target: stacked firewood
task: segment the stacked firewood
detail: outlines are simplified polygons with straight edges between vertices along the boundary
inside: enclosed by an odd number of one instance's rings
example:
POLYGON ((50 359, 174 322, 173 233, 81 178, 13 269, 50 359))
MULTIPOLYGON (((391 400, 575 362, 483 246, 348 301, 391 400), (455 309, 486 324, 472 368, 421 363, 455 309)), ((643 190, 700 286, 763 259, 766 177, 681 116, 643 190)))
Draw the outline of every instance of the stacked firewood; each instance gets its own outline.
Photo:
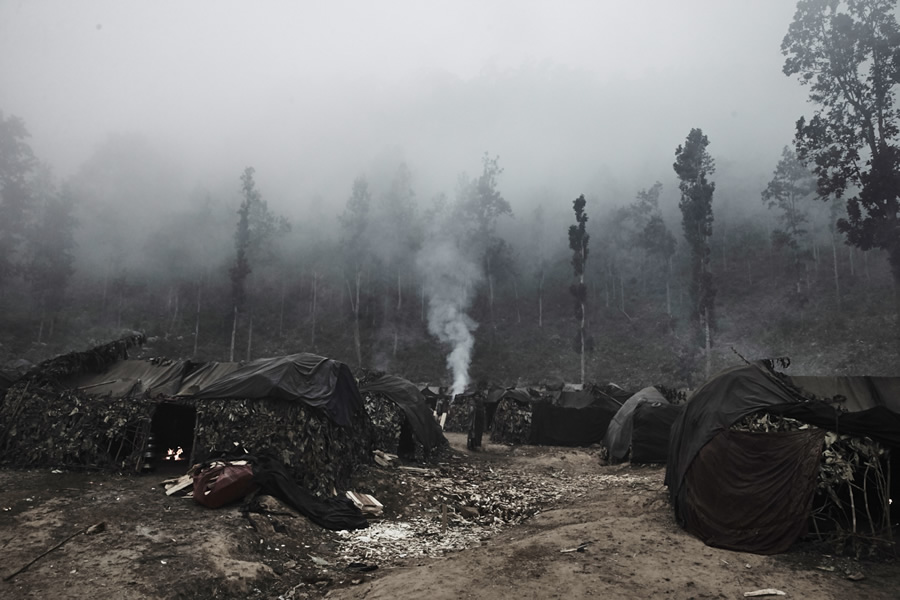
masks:
POLYGON ((195 461, 199 461, 221 452, 230 453, 247 451, 251 454, 272 456, 283 463, 299 484, 320 497, 329 497, 345 486, 355 468, 371 461, 371 432, 366 413, 361 411, 354 415, 350 427, 340 427, 327 418, 324 414, 299 402, 267 400, 226 400, 198 405, 198 424, 195 434, 195 461))
POLYGON ((18 467, 45 466, 73 468, 132 470, 138 468, 143 444, 148 428, 153 403, 143 398, 130 398, 92 397, 75 390, 59 390, 48 382, 21 382, 9 390, 0 408, 0 462, 18 467))
MULTIPOLYGON (((822 539, 820 527, 835 533, 842 540, 849 536, 859 536, 863 527, 867 527, 869 534, 868 539, 878 541, 881 533, 890 534, 890 499, 888 478, 890 455, 889 450, 878 442, 869 438, 826 431, 822 458, 817 477, 817 494, 819 498, 812 515, 814 528, 822 539)), ((758 412, 746 416, 732 426, 733 430, 753 432, 778 432, 811 429, 815 426, 794 419, 763 412, 758 412)))
POLYGON ((522 444, 529 443, 531 433, 532 417, 532 404, 516 400, 510 397, 504 397, 499 402, 494 416, 490 440, 497 443, 522 444))

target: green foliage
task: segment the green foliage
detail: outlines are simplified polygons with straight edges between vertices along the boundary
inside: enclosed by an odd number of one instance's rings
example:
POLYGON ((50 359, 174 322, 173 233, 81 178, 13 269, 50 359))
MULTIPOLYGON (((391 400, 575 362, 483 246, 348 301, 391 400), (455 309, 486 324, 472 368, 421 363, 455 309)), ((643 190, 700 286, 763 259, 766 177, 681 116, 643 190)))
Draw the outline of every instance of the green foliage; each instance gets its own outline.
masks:
POLYGON ((41 199, 37 217, 29 227, 26 248, 25 277, 30 283, 37 305, 42 312, 56 314, 64 305, 65 291, 70 278, 74 273, 74 231, 77 223, 73 213, 74 209, 72 199, 66 192, 60 194, 48 189, 41 199))
POLYGON ((585 211, 586 200, 583 194, 573 201, 573 206, 575 214, 576 224, 570 226, 568 231, 569 245, 573 252, 571 261, 577 281, 570 286, 570 291, 575 301, 575 317, 579 327, 575 343, 576 351, 580 353, 588 346, 585 325, 585 306, 587 298, 587 289, 584 282, 584 273, 588 255, 589 234, 585 231, 588 217, 585 211))
POLYGON ((809 220, 808 210, 803 204, 815 190, 815 180, 811 172, 790 148, 786 146, 782 152, 782 156, 776 166, 772 179, 762 193, 762 200, 771 209, 778 209, 780 213, 778 218, 784 228, 775 232, 782 244, 787 246, 796 252, 800 249, 801 243, 808 231, 803 227, 809 220))
POLYGON ((702 315, 707 314, 712 318, 715 296, 710 267, 710 241, 713 220, 712 201, 715 185, 706 178, 715 172, 715 163, 706 149, 709 143, 707 136, 703 134, 701 129, 695 128, 690 131, 684 145, 679 145, 676 150, 676 160, 673 167, 680 180, 679 187, 681 194, 679 205, 682 215, 683 231, 691 252, 691 276, 689 288, 691 299, 691 314, 694 319, 700 319, 702 315))
POLYGON ((798 120, 795 141, 799 158, 813 162, 820 197, 847 195, 847 218, 838 220, 838 229, 846 234, 849 242, 864 250, 881 248, 889 252, 895 280, 900 284, 900 202, 897 197, 900 192, 900 110, 895 103, 896 87, 900 81, 900 32, 896 17, 896 2, 891 0, 801 0, 782 46, 785 75, 797 75, 802 86, 808 87, 810 101, 817 106, 813 118, 798 120))

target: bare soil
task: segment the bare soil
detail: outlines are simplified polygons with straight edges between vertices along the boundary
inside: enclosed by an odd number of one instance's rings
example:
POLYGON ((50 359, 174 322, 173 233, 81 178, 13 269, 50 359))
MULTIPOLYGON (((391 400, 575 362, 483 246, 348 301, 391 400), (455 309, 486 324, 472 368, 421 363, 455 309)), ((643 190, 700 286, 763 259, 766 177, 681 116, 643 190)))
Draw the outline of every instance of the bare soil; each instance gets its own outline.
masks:
POLYGON ((160 482, 178 471, 131 477, 94 473, 0 470, 0 578, 5 578, 74 534, 70 539, 0 585, 0 598, 67 598, 111 597, 127 599, 248 598, 434 599, 623 598, 744 598, 743 593, 773 587, 794 598, 898 598, 900 570, 894 560, 866 561, 826 555, 819 549, 798 549, 780 556, 760 556, 707 547, 677 526, 667 501, 663 467, 602 466, 597 450, 548 447, 513 447, 488 443, 480 452, 467 452, 463 435, 448 434, 453 450, 443 463, 424 472, 373 467, 362 470, 353 481, 353 489, 374 494, 385 506, 385 514, 368 529, 348 533, 322 530, 274 500, 262 499, 268 511, 242 513, 239 504, 211 511, 186 498, 166 496, 160 482), (78 533, 100 522, 102 532, 78 533))

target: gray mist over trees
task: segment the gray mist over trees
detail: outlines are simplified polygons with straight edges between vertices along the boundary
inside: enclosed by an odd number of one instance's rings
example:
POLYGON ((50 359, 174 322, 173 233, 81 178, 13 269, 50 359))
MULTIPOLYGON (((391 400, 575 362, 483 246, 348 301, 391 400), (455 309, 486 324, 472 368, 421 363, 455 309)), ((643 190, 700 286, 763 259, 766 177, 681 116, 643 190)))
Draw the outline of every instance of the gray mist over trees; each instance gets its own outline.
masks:
POLYGON ((823 334, 851 330, 864 313, 874 337, 900 326, 896 176, 896 1, 826 2, 818 0, 591 2, 389 2, 143 3, 91 0, 84 2, 0 2, 0 307, 0 360, 19 354, 40 357, 139 328, 156 340, 161 353, 237 361, 299 350, 331 355, 353 365, 442 379, 460 393, 470 381, 557 375, 569 380, 626 379, 693 384, 703 371, 728 363, 732 344, 748 355, 804 354, 814 369, 834 366, 818 356, 823 334), (573 198, 581 198, 590 255, 578 274, 579 359, 572 346, 572 250, 568 242, 573 198), (834 73, 871 73, 852 82, 827 77, 834 73))

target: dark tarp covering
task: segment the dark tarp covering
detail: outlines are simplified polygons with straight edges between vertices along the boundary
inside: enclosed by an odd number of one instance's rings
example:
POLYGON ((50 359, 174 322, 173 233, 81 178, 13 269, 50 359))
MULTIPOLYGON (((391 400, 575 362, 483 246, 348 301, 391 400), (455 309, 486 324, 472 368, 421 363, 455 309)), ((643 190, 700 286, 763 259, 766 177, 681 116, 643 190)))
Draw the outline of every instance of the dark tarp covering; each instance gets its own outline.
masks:
POLYGON ((719 433, 700 452, 689 468, 685 480, 684 527, 707 544, 739 551, 770 554, 786 551, 797 538, 806 532, 808 514, 812 505, 825 432, 820 429, 761 434, 727 430, 719 433))
POLYGON ((359 529, 368 527, 368 521, 361 511, 346 496, 337 496, 323 500, 316 497, 297 483, 288 472, 283 463, 268 456, 256 456, 244 455, 219 460, 247 460, 252 466, 254 480, 260 487, 260 492, 275 497, 307 517, 314 523, 326 529, 338 531, 359 529))
POLYGON ((173 396, 178 392, 188 363, 181 361, 174 361, 161 363, 138 360, 121 360, 100 373, 88 372, 68 378, 60 382, 66 389, 82 389, 93 396, 110 396, 114 398, 142 395, 153 397, 162 395, 173 396))
POLYGON ((398 406, 403 412, 412 427, 413 435, 422 445, 427 456, 433 450, 446 443, 442 431, 436 421, 423 395, 414 384, 402 378, 391 375, 383 375, 378 378, 363 384, 360 388, 360 392, 364 394, 368 392, 383 394, 398 406))
POLYGON ((640 464, 657 463, 665 463, 667 460, 671 429, 673 424, 684 409, 684 405, 674 405, 667 403, 642 403, 637 405, 632 416, 631 455, 631 462, 640 464))
POLYGON ((626 400, 616 413, 610 422, 605 434, 603 442, 607 449, 610 463, 617 463, 625 460, 632 443, 633 414, 637 406, 644 403, 668 403, 664 396, 653 386, 642 389, 626 400))
MULTIPOLYGON (((709 457, 711 453, 701 453, 701 449, 717 436, 748 414, 763 411, 793 418, 822 428, 847 434, 866 436, 892 446, 900 446, 900 413, 896 412, 900 397, 891 395, 893 390, 900 390, 900 380, 888 378, 848 377, 789 377, 776 374, 760 361, 720 372, 695 391, 682 414, 672 426, 665 482, 678 520, 688 528, 686 515, 703 490, 689 490, 685 478, 687 472, 700 456, 709 457), (812 399, 813 389, 818 400, 812 399), (835 400, 834 395, 844 396, 835 400)), ((729 486, 728 480, 740 480, 742 467, 725 463, 729 456, 722 456, 715 474, 718 485, 729 486)), ((782 479, 787 471, 773 471, 768 476, 779 479, 777 485, 790 485, 789 481, 782 479)), ((772 482, 762 480, 764 472, 756 470, 757 486, 776 485, 772 482)), ((735 511, 735 506, 721 505, 719 509, 724 512, 735 511)), ((796 454, 784 459, 790 461, 800 461, 796 454)), ((729 547, 737 547, 739 540, 735 537, 729 547)), ((785 446, 781 450, 788 453, 791 447, 785 446)), ((755 552, 768 552, 756 546, 755 552)), ((744 438, 731 438, 736 443, 744 438)))
POLYGON ((327 415, 336 423, 343 426, 350 426, 350 416, 357 410, 362 410, 363 404, 355 380, 349 369, 344 363, 307 353, 255 360, 243 365, 223 377, 213 381, 207 386, 186 395, 201 399, 260 399, 264 398, 303 402, 311 407, 322 407, 327 415))
MULTIPOLYGON (((574 408, 543 401, 534 403, 532 413, 531 438, 530 443, 542 445, 585 446, 601 442, 611 419, 619 409, 619 405, 610 399, 600 398, 584 408, 574 408)), ((575 399, 578 404, 584 399, 580 392, 575 399)))

